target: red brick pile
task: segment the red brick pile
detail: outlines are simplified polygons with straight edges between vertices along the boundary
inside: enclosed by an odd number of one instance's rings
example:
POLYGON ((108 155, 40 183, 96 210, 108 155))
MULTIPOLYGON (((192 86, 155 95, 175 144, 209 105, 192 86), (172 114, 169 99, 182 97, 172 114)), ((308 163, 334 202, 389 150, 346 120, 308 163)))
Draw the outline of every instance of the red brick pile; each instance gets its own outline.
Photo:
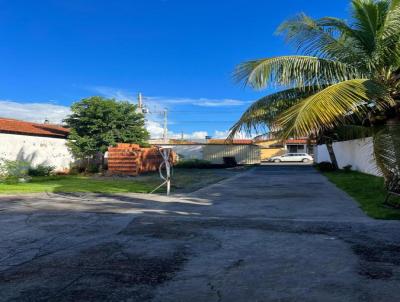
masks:
MULTIPOLYGON (((134 144, 119 143, 116 147, 108 147, 108 173, 112 175, 125 175, 136 176, 141 173, 153 171, 157 171, 160 165, 163 160, 157 148, 154 147, 150 148, 142 148, 138 145, 134 144)), ((175 155, 173 153, 172 157, 173 161, 175 159, 175 155)))

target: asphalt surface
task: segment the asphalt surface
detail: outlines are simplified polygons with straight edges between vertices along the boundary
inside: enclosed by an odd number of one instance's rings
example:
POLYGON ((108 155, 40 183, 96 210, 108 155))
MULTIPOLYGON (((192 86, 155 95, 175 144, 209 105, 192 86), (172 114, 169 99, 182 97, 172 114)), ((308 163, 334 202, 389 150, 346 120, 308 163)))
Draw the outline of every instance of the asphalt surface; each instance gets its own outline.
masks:
POLYGON ((0 301, 256 301, 400 301, 400 223, 396 221, 379 221, 368 218, 360 210, 354 201, 309 166, 262 166, 191 194, 168 197, 134 194, 125 195, 61 194, 0 197, 0 301))

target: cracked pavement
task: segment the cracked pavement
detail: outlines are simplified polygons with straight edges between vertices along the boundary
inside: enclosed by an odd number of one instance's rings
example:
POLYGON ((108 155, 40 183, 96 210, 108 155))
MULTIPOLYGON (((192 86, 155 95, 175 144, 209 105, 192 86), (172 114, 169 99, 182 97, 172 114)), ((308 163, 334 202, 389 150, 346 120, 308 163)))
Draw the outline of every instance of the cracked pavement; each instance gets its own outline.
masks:
POLYGON ((352 199, 329 182, 310 166, 261 166, 190 194, 167 197, 155 195, 135 194, 104 195, 100 194, 41 194, 0 197, 0 301, 244 301, 400 301, 400 222, 376 220, 366 217, 352 199))

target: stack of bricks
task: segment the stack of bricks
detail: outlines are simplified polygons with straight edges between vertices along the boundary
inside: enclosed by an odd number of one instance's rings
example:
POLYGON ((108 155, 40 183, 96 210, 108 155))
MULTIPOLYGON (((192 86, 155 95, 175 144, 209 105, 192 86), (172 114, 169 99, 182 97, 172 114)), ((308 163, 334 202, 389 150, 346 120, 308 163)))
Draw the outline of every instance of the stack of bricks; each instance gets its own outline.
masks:
POLYGON ((140 169, 138 161, 140 157, 140 149, 139 145, 133 144, 119 144, 115 147, 108 147, 108 170, 109 174, 115 175, 115 174, 135 176, 139 174, 139 169, 140 169))
MULTIPOLYGON (((141 173, 157 171, 163 160, 162 156, 157 148, 140 148, 139 145, 133 144, 124 144, 120 143, 115 147, 109 147, 108 152, 108 173, 111 175, 126 175, 135 176, 141 173)), ((171 162, 174 163, 176 159, 175 153, 171 153, 171 162)))

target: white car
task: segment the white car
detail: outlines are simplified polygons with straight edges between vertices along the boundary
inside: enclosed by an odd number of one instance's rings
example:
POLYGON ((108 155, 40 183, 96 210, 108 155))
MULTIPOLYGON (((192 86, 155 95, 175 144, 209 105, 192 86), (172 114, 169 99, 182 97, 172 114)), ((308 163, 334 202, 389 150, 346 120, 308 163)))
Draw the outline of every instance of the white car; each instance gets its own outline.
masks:
POLYGON ((271 157, 269 160, 271 162, 279 163, 280 162, 309 162, 313 161, 313 157, 306 153, 288 153, 284 155, 271 157))

